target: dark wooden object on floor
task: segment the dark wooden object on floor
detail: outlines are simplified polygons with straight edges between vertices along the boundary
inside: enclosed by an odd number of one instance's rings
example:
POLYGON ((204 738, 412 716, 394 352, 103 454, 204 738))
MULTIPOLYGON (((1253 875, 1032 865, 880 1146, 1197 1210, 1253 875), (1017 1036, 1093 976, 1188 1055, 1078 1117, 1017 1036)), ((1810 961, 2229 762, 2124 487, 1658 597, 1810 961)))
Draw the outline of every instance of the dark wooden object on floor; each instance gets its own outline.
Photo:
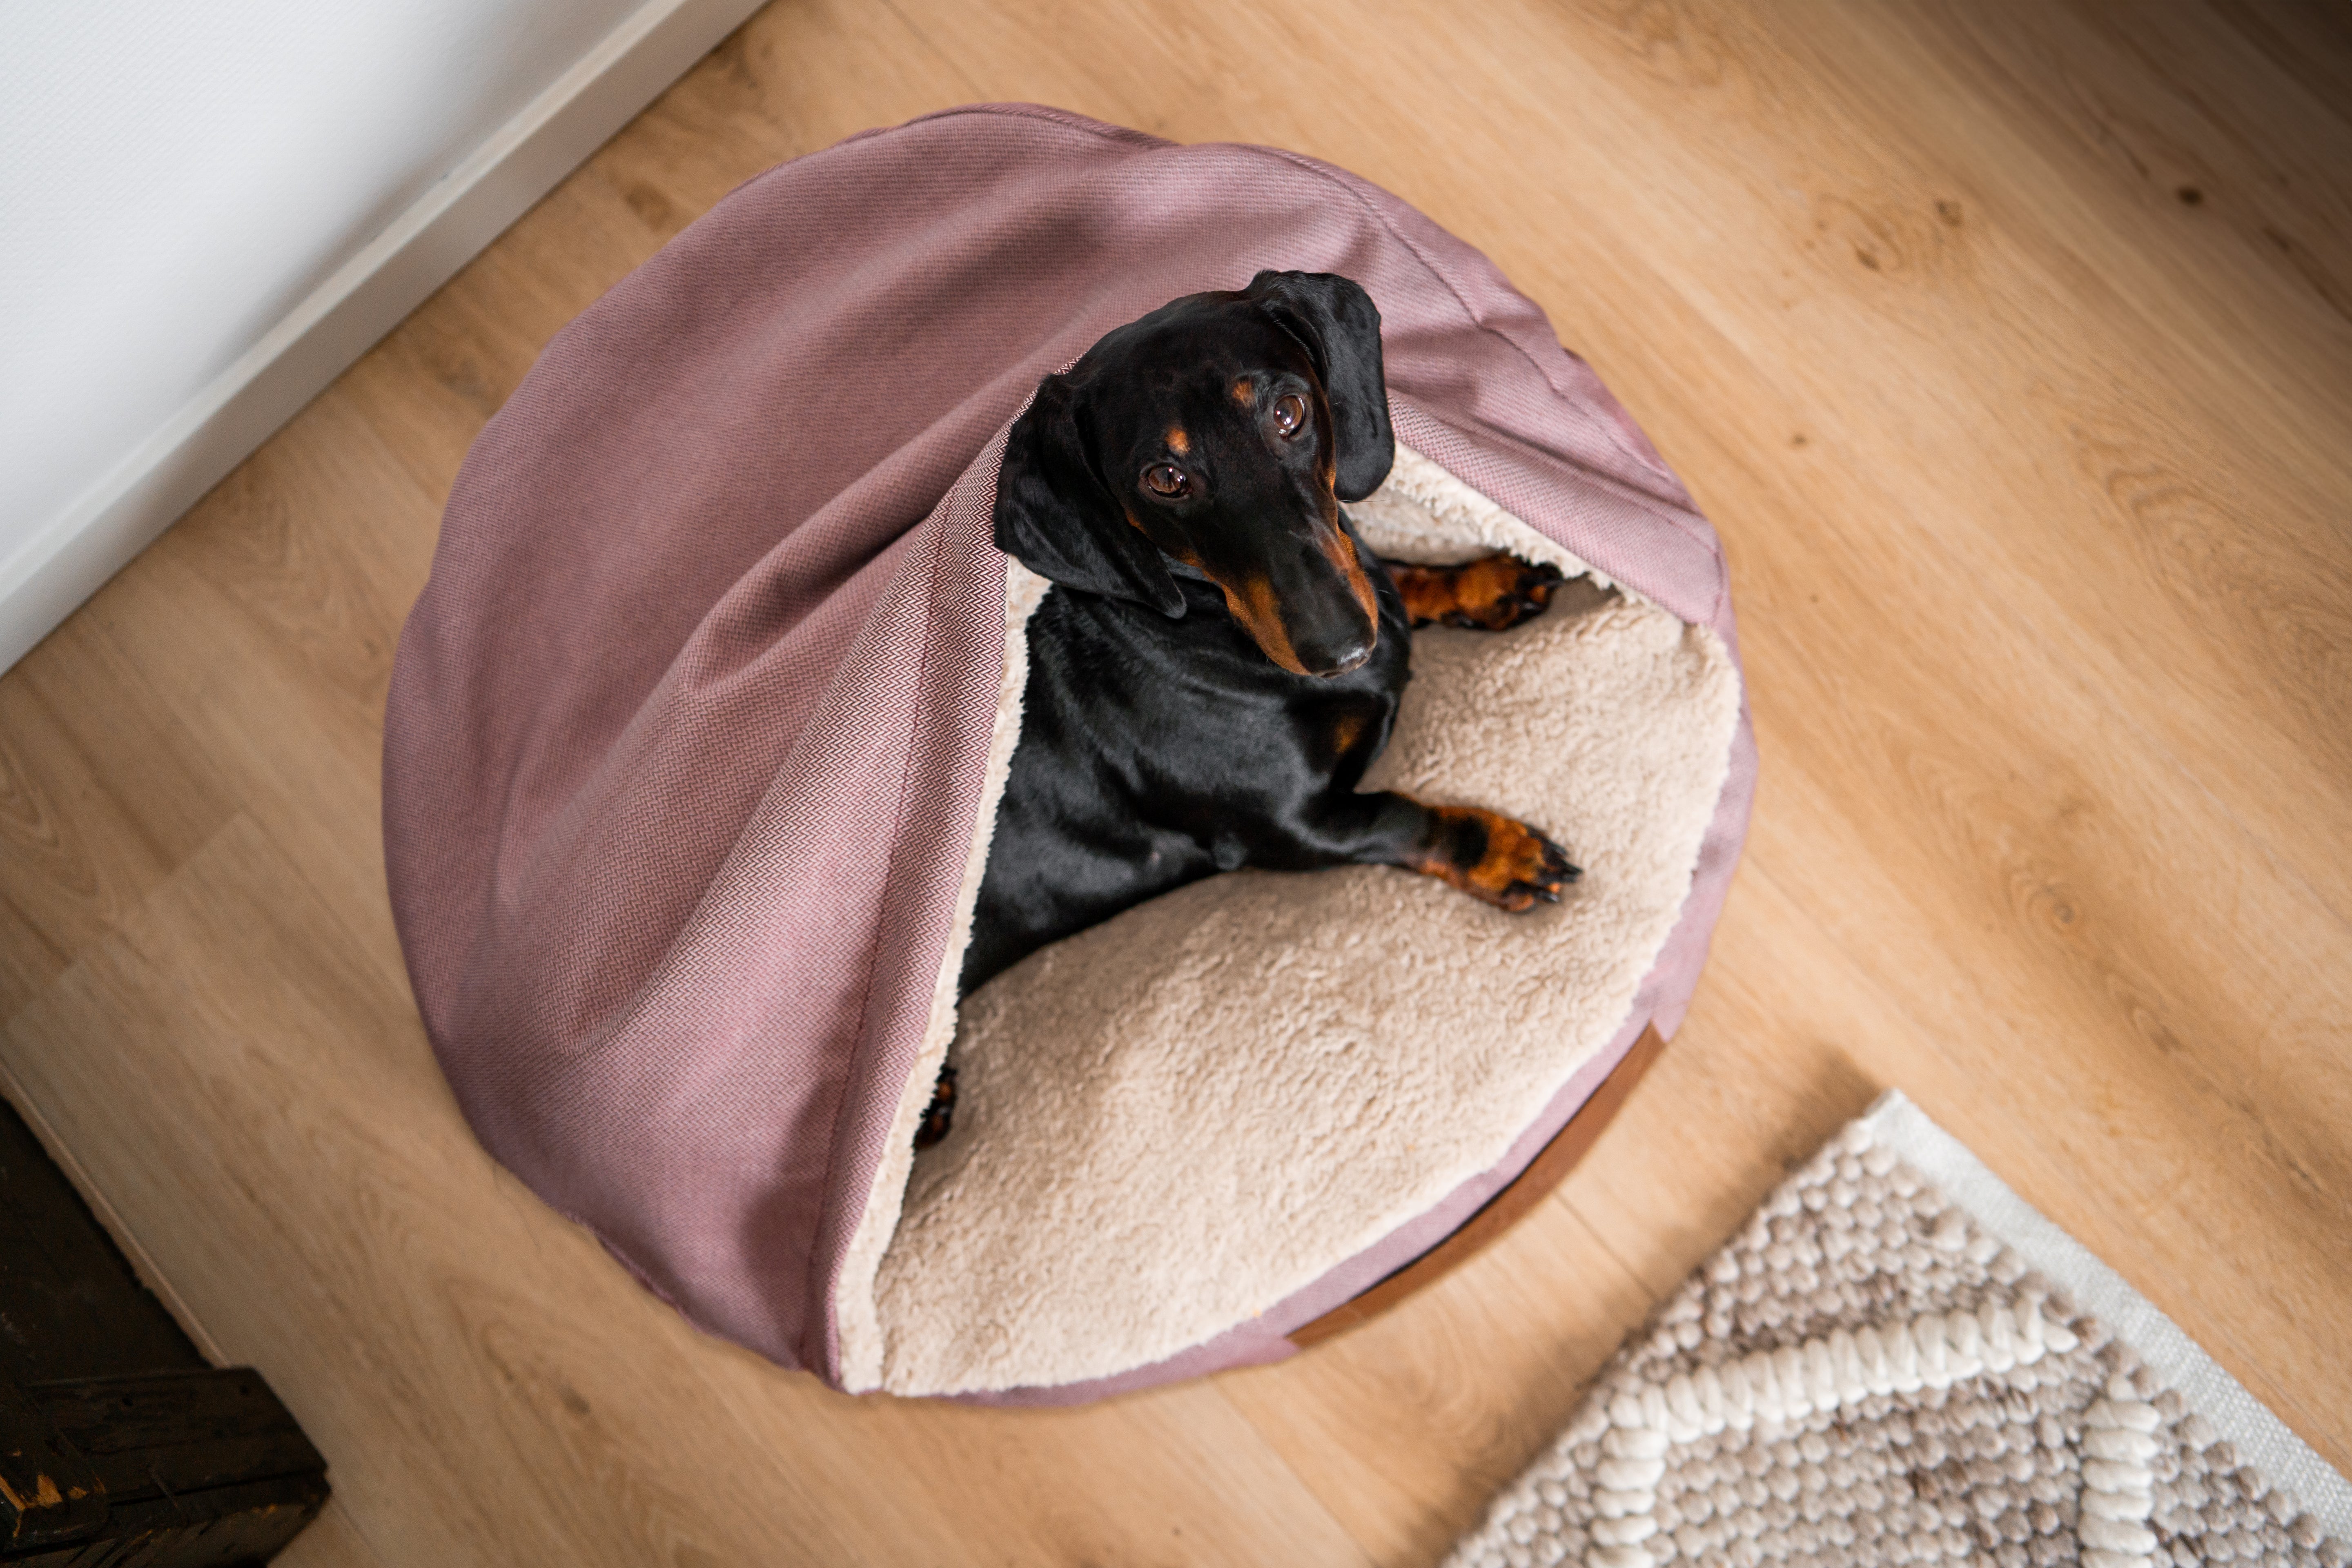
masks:
POLYGON ((1356 1297, 1293 1331, 1288 1338, 1303 1349, 1376 1317, 1453 1270, 1499 1237, 1554 1191, 1592 1146, 1665 1046, 1654 1025, 1646 1028, 1586 1101, 1526 1168, 1444 1240, 1356 1297))
POLYGON ((12 1108, 0 1101, 0 1563, 62 1568, 201 1568, 266 1562, 315 1515, 329 1495, 324 1462, 257 1372, 213 1369, 136 1275, 12 1108))

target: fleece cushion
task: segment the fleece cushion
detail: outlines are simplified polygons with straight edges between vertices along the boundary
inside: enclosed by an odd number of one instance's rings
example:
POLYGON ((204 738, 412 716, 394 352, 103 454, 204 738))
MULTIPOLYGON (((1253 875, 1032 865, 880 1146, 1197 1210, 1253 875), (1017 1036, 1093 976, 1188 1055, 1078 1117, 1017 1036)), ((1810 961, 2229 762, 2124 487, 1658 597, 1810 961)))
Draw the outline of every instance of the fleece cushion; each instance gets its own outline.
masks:
MULTIPOLYGON (((1563 1082, 1610 1043, 1680 911, 1728 768, 1740 705, 1738 675, 1719 637, 1584 576, 1562 590, 1551 613, 1501 635, 1430 627, 1414 635, 1413 670, 1391 742, 1366 783, 1434 801, 1486 804, 1545 826, 1585 870, 1561 905, 1507 916, 1423 877, 1367 866, 1302 875, 1244 872, 1202 880, 1033 955, 970 998, 954 1045, 961 1107, 954 1136, 918 1158, 877 1285, 882 1386, 901 1394, 957 1394, 1085 1383, 1162 1361, 1261 1314, 1500 1161, 1563 1082)), ((1497 546, 1579 573, 1582 563, 1408 450, 1394 481, 1357 510, 1369 542, 1392 558, 1459 561, 1497 546)))
MULTIPOLYGON (((840 1384, 879 1386, 888 1353, 876 1285, 900 1225, 909 1123, 957 1027, 953 965, 1016 715, 1003 700, 1031 584, 992 545, 989 521, 1003 433, 1039 382, 1112 328, 1185 292, 1242 286, 1261 268, 1345 272, 1378 302, 1397 436, 1475 495, 1464 517, 1508 518, 1737 655, 1724 563, 1713 532, 1625 413, 1487 260, 1385 192, 1334 168, 1269 148, 1177 145, 1045 109, 988 105, 863 135, 772 171, 729 195, 559 334, 470 452, 452 491, 430 579, 402 635, 386 709, 385 852, 393 909, 425 1026, 463 1110, 489 1151, 699 1326, 840 1384)), ((1743 832, 1754 758, 1744 723, 1675 921, 1612 1042, 1570 1075, 1497 1161, 1265 1311, 1155 1362, 1045 1388, 1071 1399, 1286 1353, 1284 1332, 1433 1243, 1525 1163, 1646 1019, 1670 1034, 1691 992, 1743 832)))

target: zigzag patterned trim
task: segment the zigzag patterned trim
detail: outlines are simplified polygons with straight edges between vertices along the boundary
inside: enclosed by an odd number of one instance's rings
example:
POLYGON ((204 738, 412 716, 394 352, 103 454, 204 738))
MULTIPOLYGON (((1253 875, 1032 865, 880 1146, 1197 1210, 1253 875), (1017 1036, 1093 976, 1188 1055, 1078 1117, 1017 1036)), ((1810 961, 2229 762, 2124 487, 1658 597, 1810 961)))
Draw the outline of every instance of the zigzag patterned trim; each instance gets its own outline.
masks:
POLYGON ((2147 1462, 2158 1447, 2154 1434, 2160 1422, 2156 1406, 2138 1398, 2129 1380, 2118 1374, 2109 1379, 2105 1396, 2085 1411, 2084 1483, 2076 1533, 2084 1549, 2081 1561, 2085 1568, 2125 1568, 2152 1557, 2158 1542, 2147 1523, 2152 1512, 2153 1475, 2147 1462))
MULTIPOLYGON (((2045 1317, 2038 1293, 2007 1306, 1988 1301, 1976 1312, 1928 1313, 1899 1323, 1844 1331, 1669 1379, 1664 1386, 1620 1393, 1610 1404, 1596 1478, 1600 1484, 1588 1568, 1654 1568, 1655 1558, 1644 1544, 1659 1529, 1654 1511, 1669 1446, 1853 1405, 1873 1396, 1942 1388, 1985 1373, 2000 1373, 2074 1348, 2078 1339, 2066 1325, 2045 1317)), ((2158 1542, 2147 1527, 2154 1481, 2147 1462, 2154 1451, 2158 1412, 2118 1376, 2086 1414, 2084 1481, 2079 1532, 2085 1568, 2127 1568, 2150 1557, 2158 1542)))

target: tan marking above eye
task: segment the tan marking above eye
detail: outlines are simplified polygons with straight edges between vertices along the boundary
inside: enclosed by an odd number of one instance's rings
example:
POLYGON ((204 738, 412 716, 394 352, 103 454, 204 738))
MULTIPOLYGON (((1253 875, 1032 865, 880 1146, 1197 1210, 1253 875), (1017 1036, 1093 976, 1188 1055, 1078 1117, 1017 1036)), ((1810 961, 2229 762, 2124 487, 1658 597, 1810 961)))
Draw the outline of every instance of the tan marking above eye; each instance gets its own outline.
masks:
POLYGON ((1180 455, 1189 455, 1190 446, 1188 436, 1181 426, 1171 426, 1165 434, 1165 442, 1170 448, 1180 455))
POLYGON ((1233 399, 1245 408, 1255 405, 1255 384, 1251 378, 1244 376, 1236 379, 1232 384, 1230 390, 1233 399))

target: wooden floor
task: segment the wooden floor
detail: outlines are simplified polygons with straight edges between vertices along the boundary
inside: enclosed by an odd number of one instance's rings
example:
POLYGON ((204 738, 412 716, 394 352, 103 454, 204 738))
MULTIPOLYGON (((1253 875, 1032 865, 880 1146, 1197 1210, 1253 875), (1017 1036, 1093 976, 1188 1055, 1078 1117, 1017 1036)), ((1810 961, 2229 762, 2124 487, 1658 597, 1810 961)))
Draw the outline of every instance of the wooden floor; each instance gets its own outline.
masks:
POLYGON ((331 1461, 337 1500, 287 1560, 305 1564, 1419 1563, 1431 1562, 1556 1426, 1609 1350, 1827 1132, 1895 1084, 2148 1295, 2338 1467, 2352 1468, 2352 26, 2335 4, 1820 3, 1048 0, 777 0, 309 408, 0 684, 0 1068, 210 1351, 262 1368, 331 1461), (863 128, 975 99, 1037 99, 1184 140, 1234 138, 1297 147, 1381 182, 1492 255, 1622 396, 1718 524, 1731 555, 1765 772, 1755 832, 1690 1021, 1586 1166, 1507 1241, 1401 1311, 1287 1363, 1072 1413, 1004 1413, 851 1400, 690 1332, 477 1150, 428 1058, 386 912, 377 826, 380 713, 397 627, 425 574, 439 508, 467 444, 556 329, 742 178, 863 128))

